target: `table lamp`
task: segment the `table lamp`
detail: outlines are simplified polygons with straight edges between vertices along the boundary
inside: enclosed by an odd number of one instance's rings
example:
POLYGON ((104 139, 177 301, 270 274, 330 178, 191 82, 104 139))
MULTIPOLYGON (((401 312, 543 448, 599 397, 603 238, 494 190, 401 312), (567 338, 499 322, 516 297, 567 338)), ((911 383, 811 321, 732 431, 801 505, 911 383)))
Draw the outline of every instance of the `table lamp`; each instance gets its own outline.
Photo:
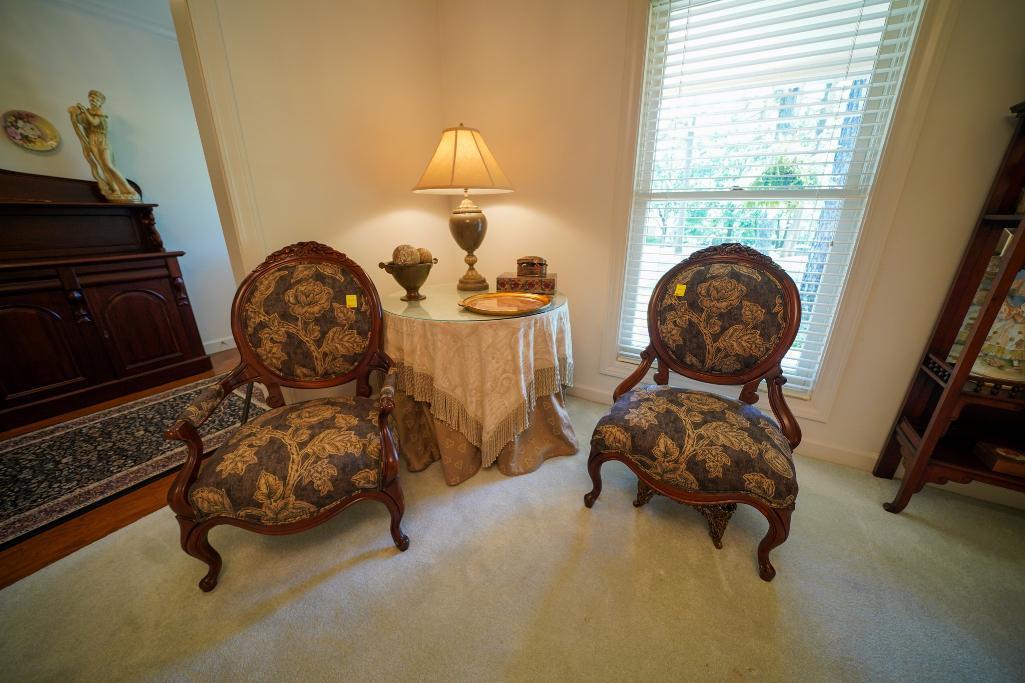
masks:
POLYGON ((477 129, 465 127, 461 123, 458 127, 443 129, 441 140, 433 156, 412 192, 434 194, 463 195, 463 201, 452 212, 449 221, 450 231, 460 248, 467 252, 464 260, 469 268, 458 282, 457 289, 465 291, 488 290, 488 281, 473 267, 478 260, 474 253, 481 245, 487 229, 487 221, 480 209, 470 198, 470 194, 495 194, 513 192, 512 187, 477 129))

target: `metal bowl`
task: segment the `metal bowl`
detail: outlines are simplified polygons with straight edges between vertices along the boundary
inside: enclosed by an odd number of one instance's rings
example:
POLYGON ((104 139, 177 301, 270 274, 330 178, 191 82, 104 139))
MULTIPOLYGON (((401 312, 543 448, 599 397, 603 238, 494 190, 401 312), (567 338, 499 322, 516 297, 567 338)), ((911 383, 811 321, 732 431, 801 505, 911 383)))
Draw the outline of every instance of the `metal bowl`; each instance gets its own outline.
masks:
POLYGON ((435 258, 431 261, 426 263, 410 264, 397 264, 393 262, 379 263, 379 267, 383 269, 394 277, 398 284, 406 290, 406 295, 401 297, 401 301, 418 301, 427 298, 418 291, 425 282, 433 265, 439 260, 435 258))

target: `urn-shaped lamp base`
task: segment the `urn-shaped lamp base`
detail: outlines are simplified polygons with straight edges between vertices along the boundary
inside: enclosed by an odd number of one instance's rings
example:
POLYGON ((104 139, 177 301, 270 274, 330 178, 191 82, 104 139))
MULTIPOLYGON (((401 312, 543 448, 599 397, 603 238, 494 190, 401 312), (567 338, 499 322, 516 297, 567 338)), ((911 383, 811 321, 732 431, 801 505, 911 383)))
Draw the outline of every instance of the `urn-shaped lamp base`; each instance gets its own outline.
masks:
POLYGON ((489 286, 486 280, 474 267, 478 260, 474 253, 482 243, 487 230, 487 219, 477 206, 466 195, 462 202, 452 213, 449 221, 450 231, 457 243, 467 254, 464 259, 468 269, 458 282, 457 289, 461 291, 478 291, 487 290, 489 286))

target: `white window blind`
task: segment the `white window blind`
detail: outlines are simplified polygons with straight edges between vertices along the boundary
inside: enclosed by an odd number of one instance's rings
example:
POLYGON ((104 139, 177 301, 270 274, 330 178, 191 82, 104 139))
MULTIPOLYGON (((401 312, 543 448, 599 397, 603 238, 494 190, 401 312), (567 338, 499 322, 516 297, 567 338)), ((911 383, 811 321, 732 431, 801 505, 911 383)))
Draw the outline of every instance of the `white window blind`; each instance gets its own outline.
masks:
POLYGON ((923 0, 654 0, 651 7, 634 191, 619 338, 619 357, 633 361, 647 345, 646 308, 655 283, 670 267, 700 248, 728 241, 741 242, 768 254, 795 279, 802 296, 802 324, 794 345, 782 363, 792 391, 811 393, 827 344, 921 14, 923 0))

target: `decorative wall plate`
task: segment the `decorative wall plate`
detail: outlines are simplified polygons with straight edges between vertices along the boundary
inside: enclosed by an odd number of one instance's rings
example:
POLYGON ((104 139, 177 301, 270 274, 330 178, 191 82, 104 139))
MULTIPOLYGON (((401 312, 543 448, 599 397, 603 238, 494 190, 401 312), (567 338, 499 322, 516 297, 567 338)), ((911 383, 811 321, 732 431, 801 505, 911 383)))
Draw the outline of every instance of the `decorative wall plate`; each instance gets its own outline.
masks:
POLYGON ((37 114, 22 110, 9 110, 0 117, 6 135, 14 143, 27 149, 35 151, 48 151, 57 147, 60 141, 60 136, 57 130, 48 120, 37 114))
POLYGON ((460 306, 470 311, 484 315, 507 316, 527 315, 541 311, 550 305, 552 300, 551 296, 517 292, 494 292, 471 296, 459 302, 460 306))

